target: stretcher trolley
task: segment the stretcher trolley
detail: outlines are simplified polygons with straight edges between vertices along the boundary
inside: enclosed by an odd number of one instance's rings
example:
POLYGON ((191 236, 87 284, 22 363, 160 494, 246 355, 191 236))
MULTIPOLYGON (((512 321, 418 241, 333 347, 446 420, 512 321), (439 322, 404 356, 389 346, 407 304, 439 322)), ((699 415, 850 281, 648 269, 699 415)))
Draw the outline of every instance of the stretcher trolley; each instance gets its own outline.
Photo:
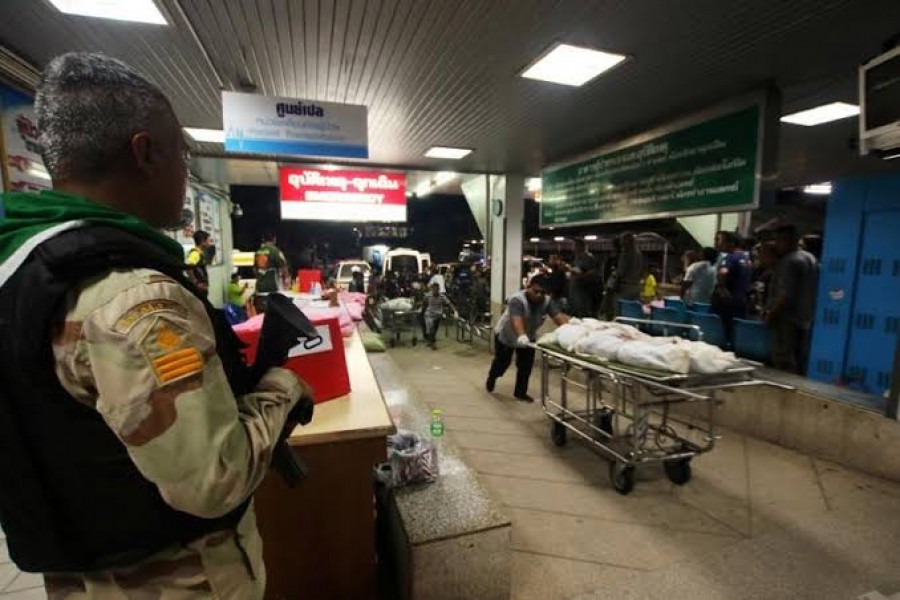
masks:
MULTIPOLYGON (((532 345, 541 357, 541 405, 551 422, 551 438, 556 446, 565 446, 570 432, 610 459, 609 473, 612 486, 623 495, 632 492, 636 481, 636 467, 652 463, 661 463, 668 478, 676 485, 685 485, 692 477, 691 461, 695 456, 712 450, 715 444, 715 406, 717 394, 723 390, 749 386, 768 385, 783 388, 790 387, 756 378, 757 363, 743 362, 739 367, 715 374, 681 374, 645 369, 570 353, 555 345, 532 345), (706 421, 690 422, 673 414, 672 406, 690 402, 702 406, 706 421), (551 371, 559 369, 559 395, 551 395, 551 371)), ((637 323, 630 319, 629 324, 659 326, 659 322, 637 323)), ((666 324, 675 328, 679 324, 666 324)))
POLYGON ((411 337, 411 342, 412 346, 416 346, 418 342, 418 335, 421 330, 421 311, 414 308, 408 309, 393 309, 382 306, 381 311, 382 316, 381 321, 383 331, 387 333, 390 346, 394 347, 402 342, 402 337, 404 333, 409 333, 411 337))

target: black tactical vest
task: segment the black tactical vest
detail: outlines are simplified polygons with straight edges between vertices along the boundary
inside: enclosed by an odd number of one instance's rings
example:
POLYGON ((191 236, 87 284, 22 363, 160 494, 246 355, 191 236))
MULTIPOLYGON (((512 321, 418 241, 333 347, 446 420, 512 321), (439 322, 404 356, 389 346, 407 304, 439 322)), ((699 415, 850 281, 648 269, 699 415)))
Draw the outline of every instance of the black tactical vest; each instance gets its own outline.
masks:
POLYGON ((38 246, 0 290, 0 522, 6 534, 11 558, 22 570, 34 572, 83 572, 135 564, 171 545, 187 543, 211 532, 233 528, 245 512, 250 499, 231 512, 218 519, 203 519, 174 509, 164 502, 155 485, 143 477, 130 459, 125 448, 96 411, 70 397, 55 376, 51 342, 52 326, 62 320, 66 295, 80 283, 119 268, 151 268, 174 278, 202 300, 216 329, 217 350, 235 394, 246 393, 247 368, 240 354, 240 343, 224 319, 193 287, 184 274, 184 267, 150 242, 115 227, 88 226, 64 232, 38 246))

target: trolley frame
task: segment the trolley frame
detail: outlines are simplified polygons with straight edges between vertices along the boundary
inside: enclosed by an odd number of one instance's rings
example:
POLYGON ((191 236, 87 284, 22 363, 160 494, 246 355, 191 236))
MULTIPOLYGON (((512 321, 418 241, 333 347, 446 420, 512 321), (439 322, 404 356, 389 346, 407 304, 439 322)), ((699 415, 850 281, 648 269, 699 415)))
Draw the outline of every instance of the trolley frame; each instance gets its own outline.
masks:
MULTIPOLYGON (((541 406, 551 421, 551 438, 557 446, 565 445, 570 432, 611 460, 609 472, 612 485, 621 494, 630 494, 636 483, 635 467, 652 463, 661 463, 668 478, 678 486, 686 483, 692 478, 691 459, 712 450, 716 442, 715 406, 719 392, 740 387, 767 385, 791 390, 790 386, 754 378, 754 373, 759 365, 745 361, 741 367, 717 374, 653 374, 641 372, 613 363, 601 365, 546 346, 532 345, 541 356, 541 406), (674 416, 670 407, 684 402, 705 405, 706 423, 696 423, 674 416), (559 401, 550 396, 550 371, 557 366, 560 372, 559 401), (585 410, 576 410, 569 406, 572 387, 583 392, 585 410), (680 425, 700 435, 699 443, 680 434, 672 425, 680 425)), ((659 322, 643 321, 641 325, 663 325, 659 322)), ((666 327, 676 327, 681 324, 665 323, 666 327)))

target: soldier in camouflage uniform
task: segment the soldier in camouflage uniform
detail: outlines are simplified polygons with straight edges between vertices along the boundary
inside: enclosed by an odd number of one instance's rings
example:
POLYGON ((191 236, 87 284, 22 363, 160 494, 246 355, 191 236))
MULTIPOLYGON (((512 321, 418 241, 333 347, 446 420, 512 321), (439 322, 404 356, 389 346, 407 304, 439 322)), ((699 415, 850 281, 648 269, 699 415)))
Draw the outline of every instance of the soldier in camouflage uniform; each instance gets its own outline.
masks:
MULTIPOLYGON (((202 301, 174 280, 156 271, 135 269, 112 272, 83 284, 70 294, 52 339, 56 376, 74 400, 95 409, 123 444, 140 474, 155 485, 166 504, 187 514, 212 519, 232 511, 250 497, 268 470, 274 445, 290 410, 310 390, 288 370, 271 369, 253 393, 234 399, 217 353, 214 330, 202 301)), ((53 60, 45 71, 36 103, 47 167, 54 180, 54 190, 37 195, 11 194, 5 197, 8 221, 0 227, 0 263, 9 258, 26 234, 54 224, 46 216, 53 211, 89 222, 120 223, 125 228, 160 227, 178 221, 186 178, 182 129, 166 99, 156 88, 124 64, 99 55, 71 54, 53 60), (16 231, 16 222, 28 224, 16 231)), ((200 598, 247 600, 262 598, 266 586, 262 547, 252 503, 234 528, 213 532, 187 544, 170 547, 135 565, 101 572, 44 574, 50 600, 102 599, 169 600, 200 598)))

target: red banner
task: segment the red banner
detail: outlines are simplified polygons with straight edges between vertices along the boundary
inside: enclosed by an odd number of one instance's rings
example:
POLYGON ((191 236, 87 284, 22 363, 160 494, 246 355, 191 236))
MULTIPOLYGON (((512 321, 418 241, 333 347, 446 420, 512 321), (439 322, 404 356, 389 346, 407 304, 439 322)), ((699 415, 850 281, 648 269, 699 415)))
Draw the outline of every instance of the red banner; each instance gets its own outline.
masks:
POLYGON ((280 194, 282 205, 282 218, 291 219, 359 221, 406 221, 406 173, 388 172, 331 170, 297 167, 281 167, 280 172, 280 194))

